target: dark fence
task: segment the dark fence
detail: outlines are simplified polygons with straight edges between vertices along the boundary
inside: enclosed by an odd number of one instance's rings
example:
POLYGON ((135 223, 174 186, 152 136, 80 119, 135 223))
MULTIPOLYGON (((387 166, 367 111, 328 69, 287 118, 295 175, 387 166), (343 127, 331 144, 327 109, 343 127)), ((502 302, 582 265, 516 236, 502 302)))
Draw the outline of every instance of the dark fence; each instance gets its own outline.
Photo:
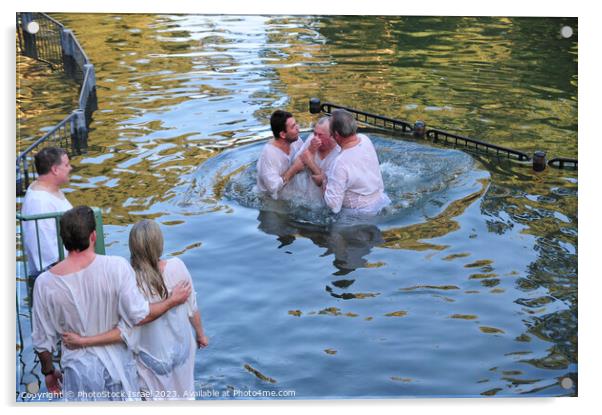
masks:
MULTIPOLYGON (((545 163, 545 152, 536 152, 533 159, 526 153, 472 138, 438 129, 427 129, 423 123, 418 122, 413 125, 408 122, 347 107, 327 102, 322 104, 318 98, 311 98, 309 104, 310 113, 316 114, 322 112, 330 115, 334 109, 343 109, 353 114, 356 120, 373 126, 403 133, 409 133, 419 138, 429 138, 434 142, 438 142, 480 154, 507 158, 522 162, 533 162, 534 169, 538 171, 543 170, 540 163, 545 163)), ((546 163, 550 166, 560 168, 577 168, 578 163, 577 159, 563 158, 553 158, 546 163)))
POLYGON ((93 113, 97 108, 96 81, 94 68, 72 31, 66 28, 60 23, 51 17, 43 13, 24 13, 17 13, 17 32, 18 48, 21 53, 33 59, 47 63, 54 69, 61 70, 80 85, 80 91, 77 108, 49 131, 18 155, 16 162, 17 196, 22 196, 31 181, 35 176, 35 170, 32 163, 33 155, 42 148, 48 146, 59 146, 69 151, 71 155, 81 154, 87 150, 88 129, 93 113), (36 23, 38 30, 34 33, 30 33, 30 23, 36 23))
POLYGON ((69 115, 55 126, 43 136, 31 145, 17 157, 16 170, 17 183, 17 196, 22 196, 31 182, 36 176, 33 160, 33 155, 38 151, 45 147, 50 146, 58 147, 66 149, 71 156, 85 153, 87 149, 87 130, 85 116, 83 110, 78 109, 69 115))

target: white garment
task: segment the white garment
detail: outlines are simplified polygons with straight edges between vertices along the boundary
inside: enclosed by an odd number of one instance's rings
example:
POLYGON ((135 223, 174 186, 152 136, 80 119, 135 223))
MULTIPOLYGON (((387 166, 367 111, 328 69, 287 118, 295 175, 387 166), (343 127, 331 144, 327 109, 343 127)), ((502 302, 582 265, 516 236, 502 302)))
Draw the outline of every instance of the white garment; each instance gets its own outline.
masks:
MULTIPOLYGON (((197 310, 196 297, 196 292, 193 291, 185 304, 173 308, 157 319, 147 324, 131 328, 121 321, 119 325, 123 339, 134 353, 136 359, 140 388, 148 400, 194 399, 194 371, 196 344, 193 334, 192 326, 189 320, 197 310)), ((188 281, 192 286, 192 280, 189 272, 184 263, 178 258, 172 258, 167 261, 163 274, 165 284, 169 293, 179 281, 188 281)), ((162 301, 158 296, 154 296, 150 301, 155 302, 162 301)))
MULTIPOLYGON (((54 219, 37 220, 39 233, 40 249, 38 249, 36 230, 36 221, 23 221, 24 242, 26 254, 28 259, 28 268, 30 274, 40 270, 49 265, 55 262, 59 259, 57 236, 58 231, 54 219), (40 265, 40 252, 42 262, 40 265)), ((64 196, 60 198, 47 191, 41 190, 33 190, 30 185, 27 191, 23 202, 21 214, 26 215, 31 215, 61 212, 71 209, 72 205, 64 196)))
POLYGON ((288 155, 280 149, 272 144, 271 140, 265 144, 257 163, 257 187, 259 191, 268 193, 272 199, 280 199, 280 191, 284 188, 284 183, 281 176, 289 169, 295 156, 304 143, 302 139, 299 138, 290 145, 290 150, 288 155))
POLYGON ((327 184, 324 196, 325 203, 335 214, 343 209, 352 209, 362 213, 371 214, 376 214, 391 201, 384 192, 384 185, 376 152, 371 140, 363 134, 357 134, 360 140, 358 144, 350 148, 342 150, 336 159, 327 175, 327 184))
MULTIPOLYGON (((112 329, 122 320, 126 326, 132 327, 146 317, 149 313, 149 304, 137 287, 134 271, 126 260, 120 257, 97 255, 92 263, 86 268, 74 273, 62 276, 46 271, 37 278, 34 289, 32 344, 37 352, 47 351, 53 354, 57 349, 57 344, 62 333, 71 332, 84 336, 91 336, 103 333, 112 329)), ((122 343, 91 347, 72 350, 62 347, 61 365, 64 371, 63 384, 63 393, 66 400, 103 400, 110 398, 117 400, 137 400, 139 391, 135 363, 132 352, 122 343), (80 396, 77 392, 90 392, 101 394, 107 392, 123 392, 123 396, 80 396)))
MULTIPOLYGON (((324 207, 324 201, 322 188, 316 185, 311 176, 313 172, 307 168, 295 175, 287 187, 286 197, 295 200, 300 200, 305 204, 324 207)), ((323 160, 317 151, 314 158, 315 163, 321 170, 325 174, 329 171, 341 150, 340 146, 336 145, 323 160)), ((313 132, 306 140, 302 148, 297 153, 293 160, 297 158, 308 148, 313 137, 313 132)))

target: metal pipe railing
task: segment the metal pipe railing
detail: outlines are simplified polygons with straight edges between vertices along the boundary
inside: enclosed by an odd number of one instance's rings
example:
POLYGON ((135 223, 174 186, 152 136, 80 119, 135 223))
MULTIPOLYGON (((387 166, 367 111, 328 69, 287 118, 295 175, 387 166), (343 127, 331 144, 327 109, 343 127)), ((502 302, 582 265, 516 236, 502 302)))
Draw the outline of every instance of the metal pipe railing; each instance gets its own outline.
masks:
MULTIPOLYGON (((71 151, 71 154, 80 154, 87 149, 88 129, 93 113, 98 107, 97 103, 95 70, 84 50, 71 30, 67 29, 59 22, 44 13, 17 13, 17 31, 21 52, 27 56, 50 64, 53 68, 62 67, 66 74, 77 81, 81 85, 78 100, 78 108, 66 117, 49 131, 18 155, 16 164, 17 190, 17 195, 22 196, 30 182, 29 168, 33 169, 31 159, 34 152, 51 142, 71 151), (37 33, 28 33, 27 24, 35 21, 40 26, 37 33)), ((31 176, 35 174, 32 169, 31 176)))
MULTIPOLYGON (((39 236, 38 221, 52 219, 55 221, 56 228, 58 252, 57 253, 59 260, 63 260, 65 255, 62 238, 60 236, 59 227, 60 219, 65 212, 52 212, 48 213, 31 215, 23 215, 19 213, 16 214, 16 218, 19 222, 17 229, 20 229, 21 239, 20 237, 21 244, 24 244, 23 231, 23 222, 34 221, 35 223, 36 235, 36 241, 38 248, 38 264, 42 264, 41 242, 39 236)), ((92 208, 94 213, 97 237, 95 247, 95 252, 98 254, 105 255, 106 251, 104 236, 104 230, 102 214, 99 208, 92 208)), ((24 266, 25 275, 28 275, 27 268, 27 252, 24 246, 22 246, 22 258, 24 266)))
MULTIPOLYGON (((466 150, 471 150, 480 154, 500 156, 504 156, 509 159, 514 159, 520 162, 533 162, 533 167, 537 172, 545 169, 545 152, 536 151, 533 158, 523 152, 461 135, 434 128, 426 129, 424 123, 418 121, 413 125, 409 122, 367 112, 329 102, 321 103, 318 98, 311 98, 309 102, 310 113, 315 114, 322 112, 331 116, 333 109, 343 109, 351 113, 357 121, 377 127, 403 133, 411 133, 416 137, 422 138, 426 137, 435 142, 440 142, 466 150)), ((550 166, 561 168, 571 167, 577 169, 577 159, 565 158, 553 158, 546 163, 550 166)))

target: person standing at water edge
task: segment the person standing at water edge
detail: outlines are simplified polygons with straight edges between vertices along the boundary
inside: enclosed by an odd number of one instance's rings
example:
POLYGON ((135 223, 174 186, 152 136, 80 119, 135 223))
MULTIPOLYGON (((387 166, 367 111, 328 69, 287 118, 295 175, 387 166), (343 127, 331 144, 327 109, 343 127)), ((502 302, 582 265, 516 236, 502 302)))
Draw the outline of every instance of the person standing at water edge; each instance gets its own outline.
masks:
POLYGON ((342 109, 333 110, 330 122, 330 130, 332 135, 341 148, 341 152, 335 160, 330 170, 326 176, 326 184, 324 194, 324 200, 327 206, 335 213, 345 210, 350 212, 373 215, 378 213, 381 209, 390 204, 390 200, 384 191, 384 185, 376 152, 371 140, 365 135, 357 133, 357 124, 352 114, 342 109))
MULTIPOLYGON (((32 215, 66 211, 73 207, 59 187, 69 182, 69 174, 72 169, 67 152, 61 148, 47 147, 39 151, 34 158, 35 167, 39 177, 28 188, 22 206, 22 215, 32 215)), ((23 221, 24 244, 28 260, 29 273, 36 276, 41 270, 57 261, 59 257, 57 237, 57 231, 54 219, 38 220, 38 232, 36 233, 36 221, 23 221), (38 247, 38 240, 37 235, 39 235, 39 250, 38 247)))
MULTIPOLYGON (((181 399, 195 399, 194 378, 195 348, 208 346, 208 340, 204 333, 196 300, 196 294, 194 290, 184 305, 174 308, 156 320, 141 327, 129 328, 120 321, 119 327, 105 333, 90 337, 82 337, 72 333, 63 333, 63 342, 67 348, 88 347, 121 342, 122 338, 135 355, 139 381, 142 394, 148 400, 181 399), (192 335, 191 325, 196 334, 196 342, 192 335)), ((147 299, 157 301, 166 298, 169 292, 178 282, 185 281, 192 285, 192 279, 184 263, 178 257, 162 261, 163 245, 163 236, 159 225, 151 220, 144 220, 134 225, 130 233, 129 242, 132 265, 135 271, 139 288, 147 299)))
POLYGON ((272 115, 270 119, 270 123, 274 138, 266 143, 257 162, 257 188, 262 192, 266 193, 273 199, 279 199, 281 196, 281 191, 290 181, 294 176, 305 168, 301 159, 298 159, 293 162, 295 156, 304 144, 299 137, 299 128, 292 113, 280 110, 276 110, 272 115))
POLYGON ((88 206, 79 206, 66 212, 60 220, 60 233, 68 253, 67 258, 39 276, 34 288, 32 345, 38 355, 48 391, 52 393, 61 393, 61 380, 63 380, 62 391, 66 400, 136 400, 140 396, 134 359, 131 351, 122 344, 111 344, 76 350, 62 348, 61 363, 65 376, 54 367, 52 356, 57 350, 57 344, 62 333, 71 332, 86 336, 94 335, 113 329, 121 319, 128 327, 153 321, 172 308, 185 302, 191 292, 190 284, 183 283, 174 288, 172 295, 159 303, 149 304, 137 288, 135 273, 124 258, 94 254, 96 236, 94 214, 88 206))

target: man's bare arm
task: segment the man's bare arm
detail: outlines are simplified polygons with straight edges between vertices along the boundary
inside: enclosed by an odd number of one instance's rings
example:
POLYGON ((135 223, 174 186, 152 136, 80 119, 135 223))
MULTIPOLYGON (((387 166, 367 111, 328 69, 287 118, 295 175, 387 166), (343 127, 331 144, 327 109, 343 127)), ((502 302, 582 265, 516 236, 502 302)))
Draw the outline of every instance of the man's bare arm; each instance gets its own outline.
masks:
POLYGON ((41 363, 41 372, 45 377, 45 381, 48 391, 55 394, 59 394, 61 391, 61 386, 60 382, 62 378, 61 372, 55 368, 53 362, 51 353, 47 351, 43 351, 41 352, 37 352, 39 359, 41 363))
POLYGON ((286 171, 282 177, 284 183, 287 184, 294 176, 305 168, 305 166, 303 162, 299 157, 294 161, 290 168, 286 171))
POLYGON ((170 309, 184 303, 188 298, 192 292, 191 284, 188 281, 184 281, 177 284, 174 288, 171 295, 167 299, 157 303, 153 303, 149 305, 149 314, 142 320, 136 324, 138 326, 146 324, 155 320, 158 318, 170 309))

